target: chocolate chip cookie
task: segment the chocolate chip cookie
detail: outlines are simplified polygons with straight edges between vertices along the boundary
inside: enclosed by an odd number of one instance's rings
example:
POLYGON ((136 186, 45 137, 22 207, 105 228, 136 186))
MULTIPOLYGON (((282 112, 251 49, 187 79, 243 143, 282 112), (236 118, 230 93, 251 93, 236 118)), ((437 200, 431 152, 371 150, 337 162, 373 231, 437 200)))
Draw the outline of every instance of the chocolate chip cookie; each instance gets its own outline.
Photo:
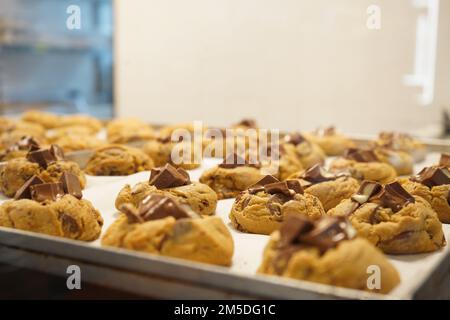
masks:
POLYGON ((427 150, 425 145, 418 139, 413 137, 410 135, 405 133, 391 132, 381 132, 378 137, 378 139, 373 143, 377 146, 379 146, 394 150, 402 151, 410 154, 415 162, 419 162, 424 160, 426 155, 427 150))
POLYGON ((67 171, 73 174, 78 178, 80 184, 84 189, 86 182, 85 177, 77 163, 65 160, 63 151, 57 145, 53 145, 49 148, 43 149, 30 149, 25 158, 18 158, 7 161, 5 165, 0 168, 0 189, 7 197, 12 197, 26 181, 35 175, 44 181, 49 183, 54 182, 58 182, 63 172, 67 171))
POLYGON ((351 199, 345 200, 327 213, 332 216, 343 216, 349 219, 359 236, 368 240, 386 253, 393 254, 404 254, 421 253, 435 251, 446 245, 441 223, 438 218, 436 213, 425 199, 410 194, 397 182, 384 185, 374 182, 364 181, 357 193, 353 195, 351 199))
POLYGON ((344 157, 334 159, 330 165, 330 171, 332 172, 349 171, 352 177, 360 181, 366 180, 375 181, 382 183, 388 183, 394 181, 397 176, 395 169, 389 164, 381 162, 373 150, 352 148, 347 150, 344 157))
MULTIPOLYGON (((174 142, 170 140, 170 138, 160 138, 153 140, 149 141, 142 146, 142 150, 154 160, 155 166, 159 167, 164 165, 168 163, 174 166, 183 168, 187 170, 191 170, 200 167, 201 158, 195 160, 194 146, 190 144, 181 142, 174 142), (172 152, 175 152, 178 151, 177 155, 177 159, 172 159, 172 152), (187 158, 184 152, 186 151, 187 153, 187 158)), ((201 148, 200 148, 199 152, 201 157, 201 148)))
POLYGON ((240 192, 245 190, 258 181, 264 176, 261 172, 261 166, 257 163, 253 164, 248 162, 248 160, 234 154, 226 158, 222 164, 206 170, 202 174, 199 181, 209 186, 216 192, 219 199, 223 199, 236 197, 240 192))
POLYGON ((280 229, 272 234, 264 251, 263 260, 257 272, 263 274, 276 275, 284 277, 361 290, 383 293, 388 293, 400 283, 400 276, 394 267, 382 253, 370 243, 364 239, 354 237, 355 232, 345 219, 339 218, 325 217, 317 221, 308 220, 299 216, 290 216, 282 225, 280 229), (371 266, 377 266, 381 272, 380 287, 376 286, 369 288, 368 283, 369 271, 371 266))
POLYGON ((425 168, 415 176, 408 179, 403 179, 400 181, 403 187, 412 195, 421 197, 427 201, 438 215, 440 221, 444 223, 450 223, 450 170, 446 167, 442 167, 434 166, 425 168))
POLYGON ((220 217, 202 217, 196 214, 186 203, 182 205, 175 198, 166 196, 162 194, 150 194, 140 202, 137 208, 129 204, 121 207, 123 213, 108 229, 102 239, 102 245, 117 247, 160 255, 179 258, 204 263, 226 266, 231 266, 234 249, 233 239, 220 217))
POLYGON ((319 200, 314 196, 309 194, 305 194, 300 184, 297 180, 289 180, 281 182, 273 176, 267 175, 247 190, 238 195, 232 207, 229 217, 233 226, 237 229, 244 232, 263 234, 269 234, 280 227, 281 223, 291 215, 300 215, 309 217, 316 220, 326 214, 319 200))
POLYGON ((339 204, 342 200, 350 198, 359 188, 359 183, 356 179, 352 178, 348 171, 333 173, 329 172, 323 167, 319 165, 316 165, 307 170, 296 173, 290 176, 289 179, 298 179, 304 189, 306 194, 310 194, 318 198, 322 204, 325 211, 327 211, 339 204))
POLYGON ((0 205, 0 226, 18 229, 84 241, 91 241, 96 239, 100 236, 103 220, 100 214, 92 205, 89 201, 82 199, 81 186, 79 183, 78 177, 68 172, 62 172, 59 182, 46 183, 36 175, 31 177, 15 194, 15 199, 7 201, 0 205))
POLYGON ((189 174, 182 168, 176 168, 168 164, 163 167, 152 169, 149 181, 139 183, 132 187, 128 184, 120 191, 115 203, 117 209, 120 209, 123 204, 130 203, 136 206, 146 197, 151 194, 161 194, 175 199, 182 204, 188 204, 198 215, 210 215, 214 214, 217 204, 217 195, 210 187, 204 184, 190 181, 189 174))
POLYGON ((139 172, 149 170, 155 166, 152 159, 142 151, 136 148, 129 147, 122 145, 108 145, 95 149, 94 153, 88 162, 84 170, 87 174, 97 176, 121 176, 130 175, 139 172))
POLYGON ((116 144, 133 142, 138 141, 145 141, 156 138, 156 134, 154 130, 151 126, 144 122, 138 119, 132 118, 118 118, 120 119, 115 119, 109 122, 106 128, 107 134, 107 138, 110 143, 116 143, 116 144))
POLYGON ((319 145, 310 141, 303 136, 299 133, 294 133, 285 135, 281 143, 281 147, 287 152, 294 152, 297 156, 304 168, 308 169, 309 168, 317 164, 324 164, 325 159, 326 155, 319 145))
POLYGON ((343 155, 348 148, 353 148, 357 146, 351 139, 340 133, 333 126, 329 126, 331 127, 319 128, 314 131, 310 133, 306 133, 305 136, 307 139, 320 146, 327 156, 336 156, 343 155))

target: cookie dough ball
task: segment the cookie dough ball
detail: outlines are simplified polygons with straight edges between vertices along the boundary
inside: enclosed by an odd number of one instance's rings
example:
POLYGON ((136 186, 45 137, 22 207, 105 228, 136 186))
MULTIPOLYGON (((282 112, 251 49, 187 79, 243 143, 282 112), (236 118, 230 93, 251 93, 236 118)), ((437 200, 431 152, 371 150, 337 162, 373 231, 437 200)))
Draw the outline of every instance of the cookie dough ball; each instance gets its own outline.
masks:
POLYGON ((253 187, 239 194, 232 207, 229 217, 233 227, 241 231, 245 232, 261 234, 269 234, 278 229, 283 221, 288 217, 292 215, 299 215, 308 217, 314 219, 318 219, 323 216, 325 212, 320 202, 315 196, 308 194, 304 194, 298 182, 298 188, 291 189, 292 185, 289 183, 297 181, 280 182, 273 177, 267 175, 253 187), (264 185, 265 181, 270 183, 264 185))
POLYGON ((209 186, 216 192, 219 199, 223 199, 236 197, 240 192, 245 190, 258 181, 264 176, 261 172, 260 169, 252 166, 244 165, 225 167, 219 165, 204 171, 200 177, 199 181, 209 186))
POLYGON ((421 197, 426 200, 437 214, 441 222, 446 223, 450 223, 450 172, 448 168, 444 167, 434 167, 424 168, 419 174, 408 179, 399 180, 403 188, 413 195, 421 197))
POLYGON ((410 154, 415 162, 419 162, 425 160, 427 149, 425 145, 418 139, 411 136, 405 133, 389 132, 381 132, 378 137, 378 139, 373 143, 377 146, 399 151, 402 151, 410 154))
POLYGON ((353 148, 357 146, 354 141, 344 135, 340 133, 333 127, 328 127, 326 128, 320 128, 311 133, 306 133, 305 136, 307 139, 320 146, 327 156, 336 156, 343 155, 348 148, 353 148))
POLYGON ((153 194, 142 200, 137 208, 129 204, 122 207, 123 214, 111 226, 106 232, 102 240, 102 245, 119 247, 134 250, 206 263, 227 266, 231 265, 234 248, 232 237, 220 217, 200 217, 187 205, 180 205, 176 199, 159 194, 153 194))
POLYGON ((262 262, 257 273, 273 275, 342 287, 381 293, 388 293, 400 283, 400 276, 394 267, 382 253, 365 239, 353 238, 345 222, 332 220, 332 218, 325 218, 313 224, 311 223, 298 221, 298 217, 290 219, 284 223, 280 230, 273 233, 264 251, 262 262), (380 288, 370 289, 367 284, 369 275, 366 270, 373 265, 380 267, 380 288), (330 240, 323 243, 329 243, 328 247, 321 246, 319 236, 330 240), (326 234, 325 228, 333 231, 326 234), (340 241, 333 240, 333 235, 340 241))
POLYGON ((352 177, 360 181, 367 180, 379 182, 384 184, 394 181, 398 175, 395 170, 390 164, 379 162, 378 158, 374 152, 370 150, 348 149, 344 158, 338 158, 332 161, 330 165, 330 171, 333 172, 349 171, 352 177))
POLYGON ((374 151, 376 155, 381 162, 386 163, 392 166, 395 170, 398 175, 409 175, 413 173, 413 159, 411 155, 405 152, 392 150, 385 148, 376 148, 374 151))
MULTIPOLYGON (((183 144, 183 142, 179 142, 179 144, 173 142, 168 139, 156 139, 146 143, 141 149, 154 160, 156 166, 163 166, 168 163, 176 167, 180 167, 189 170, 195 169, 200 167, 200 161, 195 160, 194 149, 194 145, 183 144), (172 152, 174 148, 178 148, 175 150, 180 150, 180 160, 183 160, 181 163, 177 161, 176 165, 172 159, 172 152), (184 154, 185 151, 190 153, 189 161, 184 161, 184 154)), ((201 155, 201 149, 200 152, 200 157, 201 155)))
POLYGON ((119 118, 109 122, 106 129, 107 131, 107 138, 110 143, 124 143, 133 142, 137 141, 154 139, 156 135, 152 127, 146 123, 138 119, 132 118, 119 118))
POLYGON ((142 171, 149 170, 154 167, 153 160, 146 155, 145 153, 138 149, 121 145, 110 145, 102 147, 96 149, 94 155, 89 160, 84 170, 87 174, 97 176, 119 176, 130 175, 142 171))
POLYGON ((420 197, 410 195, 397 182, 381 187, 373 187, 374 193, 366 192, 370 185, 377 185, 374 183, 366 182, 361 185, 360 191, 350 199, 345 200, 327 213, 332 216, 346 216, 361 237, 366 239, 386 253, 393 254, 408 254, 430 252, 435 251, 446 245, 446 243, 441 224, 436 214, 427 201, 420 197))
POLYGON ((216 209, 218 199, 216 193, 208 186, 204 184, 196 182, 191 182, 186 172, 181 169, 176 169, 168 165, 162 168, 158 168, 154 169, 151 177, 148 182, 142 182, 137 184, 133 187, 126 185, 118 194, 115 204, 117 209, 120 209, 123 204, 130 203, 137 207, 140 202, 148 196, 152 194, 159 194, 176 199, 179 203, 189 205, 193 211, 200 215, 213 215, 216 209), (161 182, 160 180, 172 174, 174 177, 161 182), (180 172, 182 172, 180 177, 180 172))
POLYGON ((45 168, 41 167, 38 163, 32 162, 24 158, 18 158, 8 161, 5 166, 0 168, 0 189, 6 196, 10 197, 14 196, 17 191, 25 182, 35 175, 42 179, 45 182, 51 183, 54 182, 58 182, 63 172, 67 171, 75 175, 78 179, 83 189, 86 184, 86 179, 83 173, 77 164, 74 162, 63 160, 56 161, 50 164, 45 168))
POLYGON ((46 129, 51 129, 59 126, 61 122, 61 117, 58 115, 52 113, 40 111, 38 110, 31 110, 24 113, 23 114, 21 119, 24 121, 33 123, 38 124, 42 126, 46 129))
POLYGON ((359 190, 359 182, 355 179, 351 177, 349 173, 345 172, 339 173, 331 173, 327 171, 319 165, 315 165, 306 171, 301 171, 290 176, 289 179, 298 179, 304 189, 306 194, 310 194, 318 198, 322 204, 325 211, 327 211, 336 206, 343 200, 349 198, 359 190))
POLYGON ((302 135, 298 133, 294 133, 285 136, 282 141, 281 146, 283 151, 289 153, 294 152, 297 156, 304 168, 309 168, 317 164, 324 164, 326 156, 324 152, 320 147, 320 146, 308 140, 302 135))
POLYGON ((0 207, 0 226, 35 232, 55 236, 84 241, 92 241, 100 237, 103 220, 100 214, 92 205, 89 201, 82 199, 80 200, 71 195, 66 194, 60 199, 56 201, 37 202, 29 199, 13 200, 4 202, 0 207))

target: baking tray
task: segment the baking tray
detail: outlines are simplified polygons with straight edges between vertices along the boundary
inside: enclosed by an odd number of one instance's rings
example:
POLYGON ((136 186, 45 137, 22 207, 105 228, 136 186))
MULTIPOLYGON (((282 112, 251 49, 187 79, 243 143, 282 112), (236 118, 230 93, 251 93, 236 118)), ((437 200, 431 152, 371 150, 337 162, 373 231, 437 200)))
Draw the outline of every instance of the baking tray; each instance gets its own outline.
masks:
MULTIPOLYGON (((235 242, 235 251, 232 267, 228 268, 120 249, 101 247, 99 240, 89 243, 0 227, 0 262, 15 266, 44 272, 67 278, 66 270, 69 265, 78 265, 81 269, 81 281, 95 284, 153 298, 234 299, 385 299, 450 298, 450 254, 449 245, 437 252, 426 254, 391 256, 389 258, 399 272, 402 280, 401 284, 388 295, 384 295, 290 279, 256 274, 268 236, 242 233, 235 230, 229 224, 228 214, 234 199, 219 200, 216 214, 221 217, 229 228, 235 242)), ((105 221, 103 233, 116 218, 118 213, 114 206, 114 200, 119 191, 126 183, 132 184, 149 179, 149 172, 143 172, 124 177, 87 177, 88 182, 84 194, 102 214, 105 221)), ((190 171, 191 179, 197 181, 203 170, 221 161, 217 159, 205 159, 201 168, 190 171)), ((437 163, 440 154, 432 151, 424 162, 415 166, 416 172, 426 165, 437 163)), ((439 152, 450 150, 449 144, 439 140, 439 152)), ((450 225, 443 225, 446 238, 450 240, 450 225)), ((0 203, 7 198, 2 197, 0 203)))

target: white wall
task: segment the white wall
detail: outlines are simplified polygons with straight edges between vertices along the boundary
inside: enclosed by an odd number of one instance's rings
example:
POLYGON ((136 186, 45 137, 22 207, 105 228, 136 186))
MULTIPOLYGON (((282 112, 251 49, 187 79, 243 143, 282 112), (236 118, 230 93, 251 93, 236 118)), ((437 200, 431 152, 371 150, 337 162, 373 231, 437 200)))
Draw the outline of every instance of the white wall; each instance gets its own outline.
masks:
MULTIPOLYGON (((336 124, 346 132, 368 133, 386 129, 414 130, 439 122, 440 107, 450 105, 450 68, 450 42, 439 41, 436 96, 430 106, 419 106, 417 99, 420 89, 403 85, 403 76, 413 72, 416 19, 421 11, 414 8, 411 0, 223 0, 219 1, 203 0, 116 0, 116 112, 120 115, 133 115, 158 123, 202 120, 215 125, 227 125, 243 117, 255 117, 263 126, 291 130, 309 130, 319 125, 336 124), (380 5, 382 12, 381 29, 377 31, 366 29, 366 9, 371 4, 380 5)), ((449 37, 450 1, 441 1, 440 34, 449 37)))

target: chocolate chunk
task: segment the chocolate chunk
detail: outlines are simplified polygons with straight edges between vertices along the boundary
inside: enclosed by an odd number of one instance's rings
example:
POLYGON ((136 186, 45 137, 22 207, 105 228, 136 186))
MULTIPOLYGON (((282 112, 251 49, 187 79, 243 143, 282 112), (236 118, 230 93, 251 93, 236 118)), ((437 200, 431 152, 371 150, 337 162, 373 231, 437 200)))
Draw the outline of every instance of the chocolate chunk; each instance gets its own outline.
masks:
POLYGON ((254 194, 258 192, 266 190, 264 188, 265 185, 277 182, 279 182, 279 180, 273 176, 271 175, 267 175, 265 176, 253 185, 248 188, 249 192, 249 193, 254 194))
POLYGON ((33 151, 37 150, 40 148, 38 142, 31 136, 23 136, 21 139, 7 149, 7 152, 11 152, 20 150, 33 151))
POLYGON ((344 174, 334 174, 329 172, 319 164, 316 164, 304 172, 300 177, 302 179, 311 183, 311 184, 315 184, 323 182, 335 180, 342 176, 346 175, 344 174))
POLYGON ((293 134, 289 134, 284 137, 284 141, 287 143, 292 144, 296 146, 306 141, 306 139, 299 133, 291 133, 293 134))
POLYGON ((61 148, 56 145, 50 145, 52 146, 48 149, 39 149, 37 150, 31 149, 28 153, 26 157, 30 162, 34 162, 39 164, 41 167, 45 169, 50 164, 60 160, 64 160, 64 154, 61 148))
POLYGON ((187 185, 191 183, 190 181, 189 174, 184 170, 180 168, 178 170, 169 164, 166 164, 164 167, 152 169, 149 181, 149 185, 154 185, 156 188, 161 189, 177 187, 187 185))
POLYGON ((430 188, 435 186, 446 185, 450 184, 450 170, 446 167, 426 167, 415 176, 410 178, 412 181, 420 183, 430 188))
POLYGON ((60 183, 62 184, 63 189, 66 194, 69 194, 79 199, 83 198, 82 197, 82 189, 79 181, 77 177, 78 176, 76 176, 69 172, 63 172, 60 179, 60 183))
POLYGON ((304 191, 299 181, 297 180, 286 180, 287 185, 290 190, 292 190, 297 194, 303 194, 304 192, 304 191))
POLYGON ((64 195, 64 191, 61 183, 43 183, 41 184, 37 184, 33 185, 30 187, 31 193, 31 199, 35 201, 42 202, 47 200, 51 201, 55 201, 62 197, 64 195))
POLYGON ((122 204, 119 208, 120 211, 126 215, 129 223, 141 223, 145 221, 139 216, 138 211, 131 203, 124 203, 126 204, 122 204))
POLYGON ((57 161, 64 160, 64 153, 63 151, 58 145, 52 144, 49 150, 53 156, 57 161))
POLYGON ((360 204, 362 204, 366 202, 372 197, 378 193, 383 189, 382 185, 376 182, 365 180, 367 181, 363 181, 359 189, 356 194, 355 194, 350 198, 354 201, 360 204))
POLYGON ((268 184, 264 186, 266 192, 270 194, 279 194, 277 193, 283 194, 287 196, 290 196, 294 194, 294 191, 291 191, 288 186, 286 182, 276 182, 274 183, 268 184))
POLYGON ((441 156, 439 163, 439 167, 440 166, 450 167, 450 153, 442 153, 441 156))
POLYGON ((353 148, 348 148, 350 149, 347 149, 344 156, 346 159, 353 160, 359 162, 379 162, 379 160, 373 150, 369 150, 353 148))
POLYGON ((31 199, 31 192, 30 187, 37 184, 41 184, 44 183, 38 176, 34 175, 23 184, 17 191, 14 197, 15 200, 24 199, 31 199))
POLYGON ((67 214, 64 213, 60 215, 60 220, 62 224, 62 227, 65 232, 65 234, 77 234, 81 231, 80 227, 75 219, 71 216, 67 214))
POLYGON ((355 233, 351 226, 345 218, 341 217, 325 217, 315 222, 306 218, 298 216, 289 216, 283 223, 280 229, 280 236, 279 247, 284 248, 294 246, 301 250, 302 245, 308 247, 317 247, 322 254, 329 249, 337 246, 342 240, 354 239, 355 233))
POLYGON ((144 199, 140 204, 138 208, 138 215, 145 221, 160 219, 171 216, 176 219, 189 218, 193 216, 190 213, 179 205, 172 199, 166 196, 155 194, 151 194, 144 199))
POLYGON ((372 202, 377 203, 384 207, 390 208, 392 211, 396 212, 400 210, 405 206, 410 203, 414 203, 415 201, 414 197, 410 194, 397 182, 393 182, 384 186, 383 190, 374 196, 369 200, 372 202))
POLYGON ((280 236, 279 247, 285 247, 295 242, 300 234, 310 232, 314 227, 314 223, 307 219, 301 218, 294 216, 288 216, 285 221, 280 228, 280 236))
POLYGON ((298 240, 303 243, 317 247, 322 254, 329 249, 337 246, 337 244, 344 240, 347 240, 353 238, 354 234, 349 232, 350 228, 348 223, 345 218, 339 217, 329 217, 321 219, 315 223, 315 228, 307 233, 300 234, 298 240))
POLYGON ((234 153, 234 154, 229 155, 222 163, 218 165, 219 167, 224 168, 230 169, 242 166, 247 166, 259 168, 260 164, 259 163, 251 164, 245 159, 238 155, 234 153))
POLYGON ((53 154, 49 149, 38 149, 40 150, 31 151, 27 154, 26 158, 31 162, 37 163, 41 167, 45 169, 49 164, 53 163, 57 160, 56 159, 53 154))

